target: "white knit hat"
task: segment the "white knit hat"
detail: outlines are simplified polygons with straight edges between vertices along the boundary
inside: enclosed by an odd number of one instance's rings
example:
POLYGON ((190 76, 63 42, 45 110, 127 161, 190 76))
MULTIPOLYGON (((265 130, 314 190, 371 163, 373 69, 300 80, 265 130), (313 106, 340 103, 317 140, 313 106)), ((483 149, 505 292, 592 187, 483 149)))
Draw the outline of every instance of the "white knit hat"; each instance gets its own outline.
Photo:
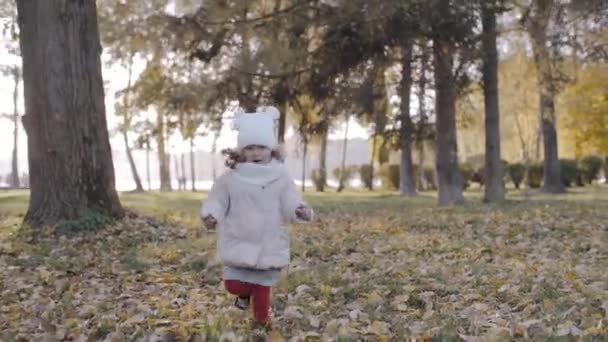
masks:
POLYGON ((266 106, 264 107, 258 107, 255 113, 240 113, 236 115, 235 122, 235 126, 238 131, 237 146, 240 149, 250 145, 260 145, 273 149, 277 147, 277 139, 275 135, 275 120, 279 118, 280 113, 277 108, 270 106, 266 106))

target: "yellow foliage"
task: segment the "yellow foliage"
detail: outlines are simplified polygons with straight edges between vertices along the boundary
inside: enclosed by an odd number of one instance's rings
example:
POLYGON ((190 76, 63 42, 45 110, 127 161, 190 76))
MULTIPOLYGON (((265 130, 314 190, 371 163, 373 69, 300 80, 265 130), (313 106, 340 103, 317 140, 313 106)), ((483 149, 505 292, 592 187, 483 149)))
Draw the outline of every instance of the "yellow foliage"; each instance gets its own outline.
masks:
POLYGON ((573 142, 575 147, 575 155, 580 156, 587 154, 598 153, 608 156, 608 63, 587 65, 579 72, 577 82, 566 88, 560 102, 562 106, 561 117, 561 127, 573 142))

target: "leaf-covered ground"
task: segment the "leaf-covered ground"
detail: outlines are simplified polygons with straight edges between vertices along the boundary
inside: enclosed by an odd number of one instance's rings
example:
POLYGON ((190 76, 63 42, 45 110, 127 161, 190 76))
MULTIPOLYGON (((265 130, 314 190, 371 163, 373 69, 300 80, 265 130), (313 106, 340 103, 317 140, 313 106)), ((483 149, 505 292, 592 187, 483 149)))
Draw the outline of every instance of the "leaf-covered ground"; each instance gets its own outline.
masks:
POLYGON ((123 194, 122 201, 138 214, 102 230, 77 233, 74 226, 62 227, 63 236, 56 231, 35 232, 18 228, 26 205, 25 193, 0 193, 0 340, 155 341, 206 340, 383 341, 413 338, 442 341, 577 340, 608 341, 608 188, 594 187, 555 197, 512 193, 509 202, 500 206, 484 206, 477 201, 478 193, 470 193, 465 207, 440 209, 429 195, 411 201, 389 194, 348 193, 310 196, 319 216, 314 225, 292 227, 293 263, 274 293, 274 329, 268 332, 252 328, 248 315, 231 307, 233 298, 225 293, 221 280, 221 266, 214 255, 215 236, 201 232, 197 213, 201 194, 123 194))

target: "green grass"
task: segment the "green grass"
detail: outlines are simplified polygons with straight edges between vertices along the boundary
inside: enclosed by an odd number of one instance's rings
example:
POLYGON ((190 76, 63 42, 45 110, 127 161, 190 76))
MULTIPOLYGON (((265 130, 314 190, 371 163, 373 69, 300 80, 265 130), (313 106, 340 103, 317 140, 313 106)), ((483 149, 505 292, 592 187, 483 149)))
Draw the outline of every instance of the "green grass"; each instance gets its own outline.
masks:
MULTIPOLYGON (((363 190, 349 191, 337 193, 332 190, 322 193, 317 193, 309 189, 304 196, 313 204, 318 212, 326 212, 336 210, 363 210, 372 211, 380 208, 421 207, 436 207, 436 192, 421 192, 417 198, 403 198, 393 191, 380 190, 371 192, 363 190)), ((506 208, 516 208, 521 205, 541 206, 546 205, 572 205, 576 206, 601 205, 608 201, 608 185, 595 185, 579 188, 569 188, 567 193, 554 195, 542 193, 537 189, 527 190, 520 190, 510 189, 507 193, 507 201, 501 205, 506 208)), ((136 193, 128 192, 120 193, 121 202, 125 207, 134 209, 146 214, 155 215, 160 212, 189 213, 198 211, 202 200, 206 197, 206 192, 153 192, 136 193)), ((0 191, 0 217, 24 215, 27 208, 28 192, 24 191, 0 191)), ((464 208, 484 207, 479 203, 483 195, 483 190, 475 188, 464 191, 466 202, 464 208)))

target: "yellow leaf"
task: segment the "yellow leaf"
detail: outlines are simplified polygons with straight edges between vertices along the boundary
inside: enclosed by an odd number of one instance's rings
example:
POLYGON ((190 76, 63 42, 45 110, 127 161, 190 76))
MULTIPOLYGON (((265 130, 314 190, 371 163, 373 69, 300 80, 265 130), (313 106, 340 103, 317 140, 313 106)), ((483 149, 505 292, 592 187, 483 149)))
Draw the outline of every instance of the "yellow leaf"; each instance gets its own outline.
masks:
POLYGON ((543 302, 543 308, 547 311, 554 311, 556 308, 555 302, 549 299, 544 299, 543 302))
POLYGON ((77 327, 78 325, 79 320, 75 318, 71 318, 67 320, 66 319, 65 325, 68 329, 72 329, 77 327))
POLYGON ((181 311, 179 317, 182 320, 188 320, 194 318, 196 314, 196 312, 192 306, 193 305, 188 304, 184 306, 181 311))
POLYGON ((273 329, 268 335, 268 341, 271 342, 281 342, 285 341, 285 340, 281 334, 280 331, 276 330, 273 329))
POLYGON ((383 302, 383 298, 375 291, 374 291, 367 295, 367 300, 370 305, 378 305, 383 302))
POLYGON ((576 281, 577 279, 577 275, 575 271, 571 270, 567 272, 566 273, 565 275, 568 280, 572 281, 576 281))
POLYGON ((322 285, 320 289, 321 294, 323 294, 325 296, 330 296, 333 292, 333 288, 329 286, 325 285, 322 285))
POLYGON ((374 321, 371 326, 370 331, 376 335, 381 336, 389 335, 390 331, 389 324, 385 322, 379 321, 374 321))

